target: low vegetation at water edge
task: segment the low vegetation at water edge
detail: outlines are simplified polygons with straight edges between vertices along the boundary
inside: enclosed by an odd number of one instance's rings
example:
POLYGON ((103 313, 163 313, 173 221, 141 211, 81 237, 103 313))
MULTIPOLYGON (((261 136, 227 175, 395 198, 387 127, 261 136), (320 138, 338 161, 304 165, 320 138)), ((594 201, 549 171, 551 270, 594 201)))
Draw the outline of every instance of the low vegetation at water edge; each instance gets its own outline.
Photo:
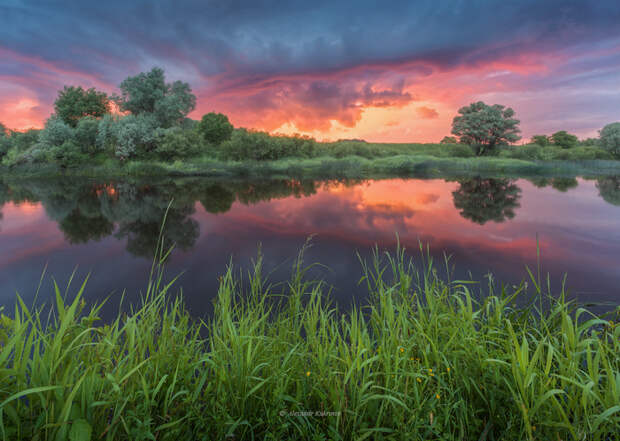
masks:
POLYGON ((309 280, 302 252, 294 264, 290 281, 284 285, 271 285, 265 280, 260 257, 243 285, 231 267, 221 277, 213 314, 206 322, 193 319, 173 291, 175 282, 164 282, 161 252, 142 303, 104 325, 97 320, 101 305, 85 306, 81 296, 87 286, 85 282, 72 297, 65 297, 57 286, 53 313, 27 307, 21 300, 0 325, 0 440, 147 440, 272 439, 320 439, 485 440, 511 439, 612 440, 620 427, 620 327, 566 301, 561 290, 550 296, 550 288, 535 277, 518 286, 480 285, 464 281, 450 281, 423 251, 415 264, 400 249, 394 254, 377 254, 372 262, 362 262, 365 277, 360 281, 370 292, 369 304, 341 312, 328 301, 327 288, 319 281, 309 280))

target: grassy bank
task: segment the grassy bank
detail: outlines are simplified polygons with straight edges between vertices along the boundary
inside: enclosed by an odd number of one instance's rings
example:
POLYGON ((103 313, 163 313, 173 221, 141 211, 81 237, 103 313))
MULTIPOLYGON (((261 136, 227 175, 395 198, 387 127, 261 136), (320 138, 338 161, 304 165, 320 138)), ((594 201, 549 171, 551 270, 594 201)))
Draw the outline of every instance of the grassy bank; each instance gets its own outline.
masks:
POLYGON ((291 158, 269 161, 223 161, 205 157, 170 163, 130 160, 122 164, 114 161, 105 161, 82 167, 62 168, 54 164, 26 165, 10 167, 0 167, 0 173, 7 176, 29 177, 81 176, 86 177, 165 176, 198 176, 213 177, 328 178, 381 178, 399 176, 424 177, 470 176, 485 175, 516 177, 559 176, 595 176, 620 174, 620 161, 612 160, 553 160, 546 161, 517 159, 497 157, 471 158, 439 157, 426 155, 397 155, 370 159, 357 156, 348 156, 340 158, 325 156, 310 158, 291 158))
POLYGON ((264 281, 260 257, 243 293, 231 268, 221 278, 213 317, 202 323, 191 318, 179 297, 171 296, 174 285, 164 284, 161 265, 156 267, 142 304, 104 326, 97 324, 98 305, 87 309, 80 297, 85 285, 69 300, 57 288, 55 313, 50 316, 19 303, 11 319, 3 317, 0 329, 0 439, 11 440, 148 440, 168 440, 249 439, 401 439, 405 440, 456 439, 513 439, 612 440, 620 426, 620 327, 569 305, 561 293, 551 298, 533 276, 529 294, 525 284, 495 292, 485 285, 483 301, 473 300, 481 286, 440 277, 424 251, 417 266, 400 251, 393 255, 383 255, 364 265, 364 283, 372 294, 370 303, 343 314, 329 303, 323 283, 306 280, 302 253, 295 263, 290 281, 281 289, 264 281), (528 307, 522 300, 533 294, 539 298, 528 307))

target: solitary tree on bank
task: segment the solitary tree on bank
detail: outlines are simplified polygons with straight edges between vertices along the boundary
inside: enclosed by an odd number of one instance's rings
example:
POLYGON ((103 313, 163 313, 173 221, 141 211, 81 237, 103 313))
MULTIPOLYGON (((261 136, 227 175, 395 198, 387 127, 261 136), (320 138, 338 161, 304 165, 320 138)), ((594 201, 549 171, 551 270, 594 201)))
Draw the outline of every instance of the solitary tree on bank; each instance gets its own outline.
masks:
POLYGON ((515 113, 513 109, 497 104, 490 106, 480 101, 458 109, 459 116, 454 117, 452 127, 452 134, 458 136, 461 142, 472 146, 477 156, 488 154, 493 152, 497 146, 506 145, 513 143, 521 139, 519 135, 520 131, 518 127, 520 121, 514 118, 515 113))
POLYGON ((600 140, 601 146, 609 151, 612 155, 616 156, 620 156, 620 122, 616 122, 606 125, 600 132, 600 140))

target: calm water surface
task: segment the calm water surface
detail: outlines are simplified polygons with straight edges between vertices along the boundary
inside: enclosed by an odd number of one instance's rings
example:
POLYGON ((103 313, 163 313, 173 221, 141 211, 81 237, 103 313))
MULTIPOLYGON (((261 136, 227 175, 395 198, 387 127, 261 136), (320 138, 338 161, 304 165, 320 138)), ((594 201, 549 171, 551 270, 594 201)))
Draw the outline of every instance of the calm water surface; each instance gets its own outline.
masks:
POLYGON ((334 287, 333 294, 340 305, 365 298, 365 288, 357 285, 361 270, 356 252, 367 258, 373 245, 392 250, 397 238, 415 255, 419 241, 430 244, 432 254, 440 259, 444 251, 450 254, 456 277, 482 278, 490 271, 495 279, 515 284, 526 276, 525 265, 536 266, 536 237, 540 243, 543 273, 549 273, 554 287, 559 289, 563 273, 567 273, 568 293, 583 303, 596 302, 602 310, 613 309, 620 301, 620 177, 592 180, 560 178, 527 180, 491 179, 442 180, 398 179, 367 181, 216 181, 204 179, 169 179, 153 181, 113 181, 51 180, 0 182, 0 305, 12 306, 16 291, 31 304, 44 267, 48 265, 38 300, 51 300, 53 277, 63 287, 75 268, 78 282, 91 272, 86 298, 94 301, 113 295, 108 309, 116 307, 124 289, 128 300, 135 301, 145 286, 161 221, 170 200, 175 199, 166 224, 167 242, 177 244, 167 269, 171 276, 183 272, 178 282, 193 314, 205 314, 213 301, 218 278, 230 260, 241 267, 247 267, 261 243, 266 268, 273 271, 269 278, 275 282, 287 279, 293 258, 309 236, 314 235, 306 261, 318 261, 330 267, 320 273, 334 287))

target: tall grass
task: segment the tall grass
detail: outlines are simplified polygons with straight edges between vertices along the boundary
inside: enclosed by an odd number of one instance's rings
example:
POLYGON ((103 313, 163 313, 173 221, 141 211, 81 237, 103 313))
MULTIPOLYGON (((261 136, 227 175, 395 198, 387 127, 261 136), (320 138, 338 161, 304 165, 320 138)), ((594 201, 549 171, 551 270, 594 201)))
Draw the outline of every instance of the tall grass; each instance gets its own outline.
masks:
POLYGON ((163 283, 164 252, 160 253, 141 304, 106 324, 97 324, 101 304, 86 308, 82 299, 86 281, 70 299, 56 286, 53 312, 28 307, 19 299, 10 319, 3 315, 0 330, 0 440, 152 440, 269 439, 352 439, 610 440, 617 436, 620 422, 620 327, 568 302, 562 291, 551 297, 537 276, 517 286, 478 285, 444 276, 424 249, 415 263, 400 247, 393 255, 375 252, 373 260, 361 262, 364 276, 359 282, 370 291, 369 303, 343 313, 329 302, 328 289, 321 281, 309 280, 301 251, 285 287, 270 285, 264 277, 260 254, 243 284, 231 265, 221 277, 213 314, 206 322, 192 319, 179 296, 172 296, 173 282, 163 283), (521 307, 532 294, 542 300, 521 307))

